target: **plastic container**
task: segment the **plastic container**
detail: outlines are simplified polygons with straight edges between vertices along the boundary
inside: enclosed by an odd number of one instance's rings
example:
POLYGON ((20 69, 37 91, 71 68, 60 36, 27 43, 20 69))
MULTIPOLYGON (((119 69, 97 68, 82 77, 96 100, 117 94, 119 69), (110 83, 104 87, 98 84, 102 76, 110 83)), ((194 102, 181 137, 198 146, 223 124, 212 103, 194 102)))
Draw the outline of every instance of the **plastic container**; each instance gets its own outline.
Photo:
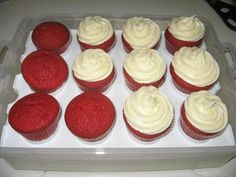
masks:
MULTIPOLYGON (((64 110, 69 101, 76 95, 81 93, 72 77, 71 71, 68 80, 62 90, 53 94, 59 101, 63 108, 58 130, 53 137, 44 142, 38 143, 29 142, 19 135, 12 131, 7 121, 7 113, 14 100, 32 92, 23 79, 20 73, 21 58, 30 52, 35 49, 29 36, 33 28, 38 24, 44 21, 57 21, 62 23, 72 30, 72 42, 67 51, 62 55, 67 62, 70 71, 75 57, 81 52, 75 36, 80 20, 91 14, 85 14, 76 16, 41 16, 27 17, 21 22, 13 39, 8 46, 8 50, 6 51, 0 67, 0 80, 1 84, 0 95, 0 109, 1 113, 0 130, 1 137, 0 150, 0 157, 4 159, 17 169, 44 170, 81 171, 133 171, 156 170, 191 169, 221 166, 236 155, 235 133, 236 127, 236 121, 234 113, 236 102, 236 85, 224 55, 224 51, 210 23, 203 19, 200 19, 206 24, 206 34, 203 46, 216 58, 221 70, 221 75, 218 84, 211 91, 216 92, 220 89, 219 95, 227 106, 229 113, 229 125, 224 133, 218 138, 203 142, 195 142, 188 139, 183 135, 179 126, 179 107, 186 95, 174 90, 174 86, 170 83, 170 75, 168 70, 167 79, 160 89, 167 94, 175 105, 175 124, 172 131, 165 137, 154 143, 143 143, 137 142, 129 136, 122 117, 123 102, 127 98, 129 91, 125 86, 125 82, 122 73, 122 64, 126 53, 121 44, 121 31, 125 22, 129 18, 137 15, 137 14, 119 17, 114 15, 110 16, 100 15, 110 20, 116 30, 117 42, 115 46, 110 53, 115 65, 117 72, 117 78, 109 90, 104 93, 113 101, 116 108, 117 114, 117 121, 111 133, 105 141, 93 144, 82 142, 73 136, 65 126, 64 117, 64 110), (69 85, 71 92, 66 92, 69 85), (173 86, 173 90, 167 89, 173 86)), ((172 17, 162 17, 142 15, 151 19, 158 23, 162 31, 166 29, 172 17)), ((166 59, 169 65, 171 58, 165 48, 164 38, 162 38, 161 44, 158 50, 166 59)))

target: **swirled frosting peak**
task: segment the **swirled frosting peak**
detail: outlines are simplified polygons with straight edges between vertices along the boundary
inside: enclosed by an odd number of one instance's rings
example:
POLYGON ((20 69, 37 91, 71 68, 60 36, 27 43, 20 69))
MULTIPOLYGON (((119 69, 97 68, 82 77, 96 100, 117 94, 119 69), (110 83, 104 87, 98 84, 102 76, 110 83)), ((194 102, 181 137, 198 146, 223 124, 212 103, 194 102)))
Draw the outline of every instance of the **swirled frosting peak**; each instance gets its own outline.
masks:
POLYGON ((123 30, 123 36, 127 42, 131 45, 131 47, 135 49, 143 47, 146 47, 151 48, 156 45, 160 38, 161 34, 161 32, 159 26, 154 22, 151 19, 139 17, 132 17, 134 18, 129 18, 125 24, 123 30))
POLYGON ((127 55, 126 56, 124 63, 124 67, 127 73, 136 81, 140 83, 149 83, 154 82, 160 79, 165 74, 166 68, 166 64, 162 58, 157 51, 152 49, 146 48, 139 48, 141 49, 136 49, 127 55))
POLYGON ((225 105, 218 96, 214 95, 207 91, 200 91, 198 92, 194 92, 188 96, 184 103, 185 111, 185 113, 190 123, 197 128, 202 131, 209 133, 215 133, 220 131, 223 130, 226 126, 228 122, 228 115, 227 110, 225 105))
POLYGON ((203 23, 195 16, 190 16, 192 17, 179 17, 173 18, 170 24, 168 29, 171 34, 176 38, 180 40, 189 41, 197 41, 204 37, 205 31, 205 27, 203 23))
POLYGON ((92 45, 97 45, 102 43, 111 38, 114 32, 113 28, 110 22, 106 19, 99 16, 95 16, 93 17, 89 16, 80 22, 79 26, 78 33, 77 33, 79 41, 92 45))
POLYGON ((128 122, 134 129, 139 131, 143 133, 151 135, 152 134, 160 133, 169 127, 172 122, 173 118, 173 107, 170 101, 167 96, 166 96, 162 93, 156 88, 152 86, 144 86, 139 89, 131 94, 127 99, 124 106, 124 113, 128 122))
POLYGON ((182 47, 181 49, 174 54, 172 62, 173 68, 177 75, 187 82, 191 84, 196 86, 203 87, 209 85, 213 83, 218 79, 220 72, 218 64, 211 54, 205 50, 201 49, 197 47, 182 47))
POLYGON ((89 81, 97 81, 105 79, 108 75, 109 76, 113 69, 113 63, 111 58, 107 53, 100 49, 88 49, 81 53, 75 60, 73 66, 73 70, 74 76, 78 78, 79 79, 89 81))

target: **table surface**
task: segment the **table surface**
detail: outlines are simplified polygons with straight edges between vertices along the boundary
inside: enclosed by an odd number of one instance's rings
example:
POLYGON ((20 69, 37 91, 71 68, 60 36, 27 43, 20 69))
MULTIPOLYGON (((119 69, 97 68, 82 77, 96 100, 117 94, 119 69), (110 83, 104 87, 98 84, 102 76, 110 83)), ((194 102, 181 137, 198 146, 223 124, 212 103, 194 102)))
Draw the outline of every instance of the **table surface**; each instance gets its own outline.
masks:
MULTIPOLYGON (((87 14, 114 14, 118 15, 127 14, 136 14, 142 16, 146 14, 150 15, 173 16, 187 16, 194 15, 205 18, 212 23, 220 42, 229 42, 236 46, 236 33, 227 27, 213 9, 209 6, 207 2, 202 0, 177 0, 173 1, 169 0, 137 0, 133 1, 129 0, 102 0, 98 1, 86 0, 87 1, 79 0, 53 0, 49 1, 45 0, 36 1, 30 0, 0 0, 0 48, 12 40, 18 26, 23 18, 28 15, 49 14, 73 14, 73 15, 86 13, 87 14)), ((47 177, 78 176, 76 175, 85 176, 129 176, 155 176, 159 175, 167 177, 171 176, 202 177, 235 176, 236 172, 235 168, 233 168, 236 164, 236 159, 234 159, 222 167, 214 169, 203 169, 193 170, 171 171, 146 172, 114 173, 68 173, 48 172, 22 171, 17 171, 11 168, 4 160, 0 159, 0 169, 1 173, 0 176, 4 176, 8 177, 13 176, 43 176, 47 177)), ((231 0, 224 1, 235 5, 235 1, 231 0)))

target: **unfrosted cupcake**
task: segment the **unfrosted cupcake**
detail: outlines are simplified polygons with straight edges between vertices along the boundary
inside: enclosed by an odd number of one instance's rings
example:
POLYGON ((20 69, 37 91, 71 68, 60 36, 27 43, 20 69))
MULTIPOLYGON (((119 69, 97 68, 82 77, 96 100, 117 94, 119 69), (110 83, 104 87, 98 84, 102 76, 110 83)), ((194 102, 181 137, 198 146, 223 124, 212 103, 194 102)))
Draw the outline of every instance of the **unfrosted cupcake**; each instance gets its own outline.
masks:
POLYGON ((166 46, 166 47, 169 52, 169 53, 173 54, 177 51, 182 47, 186 46, 187 47, 191 47, 195 46, 199 47, 201 45, 205 32, 205 27, 203 23, 195 16, 187 17, 184 16, 180 17, 176 17, 172 19, 169 25, 169 26, 165 32, 166 46))
POLYGON ((197 140, 202 140, 209 139, 215 137, 223 132, 226 127, 228 123, 228 115, 227 110, 225 105, 219 97, 207 91, 198 91, 200 92, 195 92, 189 95, 185 101, 184 102, 181 108, 181 113, 180 124, 184 132, 190 137, 197 140))
POLYGON ((56 99, 50 95, 38 93, 34 93, 25 96, 19 100, 11 107, 8 118, 9 123, 14 130, 26 138, 32 141, 40 141, 46 139, 54 133, 57 127, 60 116, 61 110, 60 106, 56 99))
POLYGON ((115 69, 111 58, 107 53, 100 49, 88 49, 80 54, 75 60, 73 66, 73 75, 77 83, 81 90, 86 91, 105 92, 103 91, 107 90, 114 80, 116 75, 115 69))
POLYGON ((123 112, 123 117, 126 125, 129 131, 138 139, 144 141, 152 141, 158 139, 163 136, 167 134, 171 129, 173 123, 174 117, 174 111, 173 106, 168 97, 162 93, 156 88, 152 86, 144 86, 132 93, 131 93, 125 102, 123 112))
POLYGON ((71 41, 71 35, 69 29, 64 25, 58 22, 48 21, 50 22, 45 22, 41 23, 34 28, 32 34, 32 40, 34 44, 38 50, 43 50, 60 54, 64 52, 68 47, 71 41))
POLYGON ((139 48, 141 49, 136 49, 127 55, 126 55, 123 68, 123 71, 125 79, 127 85, 130 90, 134 91, 143 86, 147 86, 151 85, 157 87, 161 86, 164 81, 165 81, 166 71, 166 64, 162 57, 160 55, 156 50, 147 48, 139 48))
POLYGON ((220 72, 220 70, 218 64, 214 58, 210 53, 205 50, 201 49, 197 47, 184 47, 177 51, 174 55, 172 61, 170 65, 170 73, 172 77, 172 80, 177 89, 178 89, 183 92, 188 94, 192 92, 203 90, 207 90, 211 89, 218 80, 220 72))
POLYGON ((77 34, 77 38, 80 45, 82 51, 86 50, 87 49, 98 49, 96 48, 102 49, 107 52, 111 50, 114 45, 116 41, 115 33, 111 23, 106 19, 99 16, 88 16, 80 22, 77 34))
POLYGON ((100 93, 96 92, 84 92, 71 100, 67 107, 65 111, 65 121, 68 128, 74 135, 86 141, 95 142, 104 139, 109 133, 112 129, 115 122, 115 118, 116 114, 115 108, 113 104, 108 97, 100 93))
POLYGON ((58 89, 64 84, 68 77, 68 68, 66 63, 62 57, 58 54, 50 52, 39 50, 33 52, 26 56, 23 61, 21 65, 21 72, 23 77, 30 87, 36 92, 44 93, 48 93, 56 91, 58 89))
POLYGON ((137 49, 141 48, 146 47, 154 49, 158 48, 160 39, 161 37, 161 32, 160 28, 155 22, 150 19, 141 17, 134 17, 128 19, 123 28, 122 40, 124 48, 127 53, 131 52, 133 49, 137 49))

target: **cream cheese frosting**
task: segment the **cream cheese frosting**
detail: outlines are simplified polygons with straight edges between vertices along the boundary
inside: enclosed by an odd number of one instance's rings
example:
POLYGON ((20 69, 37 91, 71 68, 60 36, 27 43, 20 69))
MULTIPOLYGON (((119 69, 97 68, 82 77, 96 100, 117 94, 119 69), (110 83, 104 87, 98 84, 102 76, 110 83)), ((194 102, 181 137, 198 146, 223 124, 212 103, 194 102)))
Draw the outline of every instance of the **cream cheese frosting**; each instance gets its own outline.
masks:
POLYGON ((169 127, 172 122, 173 118, 174 112, 172 104, 167 96, 162 93, 156 88, 152 86, 144 86, 132 93, 131 93, 125 102, 124 109, 124 113, 128 122, 134 129, 146 134, 150 135, 160 133, 169 127))
POLYGON ((202 87, 207 86, 213 83, 218 79, 220 72, 220 70, 218 64, 211 54, 205 50, 201 49, 197 47, 182 47, 181 49, 174 54, 172 61, 172 65, 176 74, 184 80, 189 83, 196 86, 202 87))
POLYGON ((141 17, 134 17, 128 19, 123 28, 123 36, 128 43, 130 44, 133 49, 141 48, 142 47, 146 47, 151 48, 156 45, 160 38, 161 34, 161 32, 159 26, 154 22, 150 19, 141 17))
POLYGON ((94 17, 89 16, 80 22, 77 34, 79 41, 92 45, 97 45, 101 44, 110 38, 111 38, 114 33, 113 27, 112 26, 110 22, 106 19, 99 16, 92 16, 94 17))
POLYGON ((189 41, 198 41, 198 40, 202 39, 205 33, 205 27, 203 23, 195 16, 187 17, 183 16, 181 17, 176 17, 171 20, 168 30, 174 37, 180 40, 189 41))
POLYGON ((113 63, 111 58, 107 53, 100 49, 88 49, 81 53, 75 60, 73 66, 73 72, 75 77, 82 80, 91 81, 97 81, 102 80, 109 76, 113 69, 113 63))
POLYGON ((219 97, 207 91, 200 91, 198 92, 194 92, 188 96, 184 103, 185 111, 185 113, 190 123, 198 129, 207 133, 216 133, 224 129, 226 126, 228 122, 228 115, 226 107, 219 97))
POLYGON ((166 71, 166 64, 160 55, 156 50, 147 48, 139 48, 141 49, 136 49, 134 50, 125 57, 124 66, 125 71, 137 82, 142 83, 149 83, 157 81, 162 78, 166 71))

